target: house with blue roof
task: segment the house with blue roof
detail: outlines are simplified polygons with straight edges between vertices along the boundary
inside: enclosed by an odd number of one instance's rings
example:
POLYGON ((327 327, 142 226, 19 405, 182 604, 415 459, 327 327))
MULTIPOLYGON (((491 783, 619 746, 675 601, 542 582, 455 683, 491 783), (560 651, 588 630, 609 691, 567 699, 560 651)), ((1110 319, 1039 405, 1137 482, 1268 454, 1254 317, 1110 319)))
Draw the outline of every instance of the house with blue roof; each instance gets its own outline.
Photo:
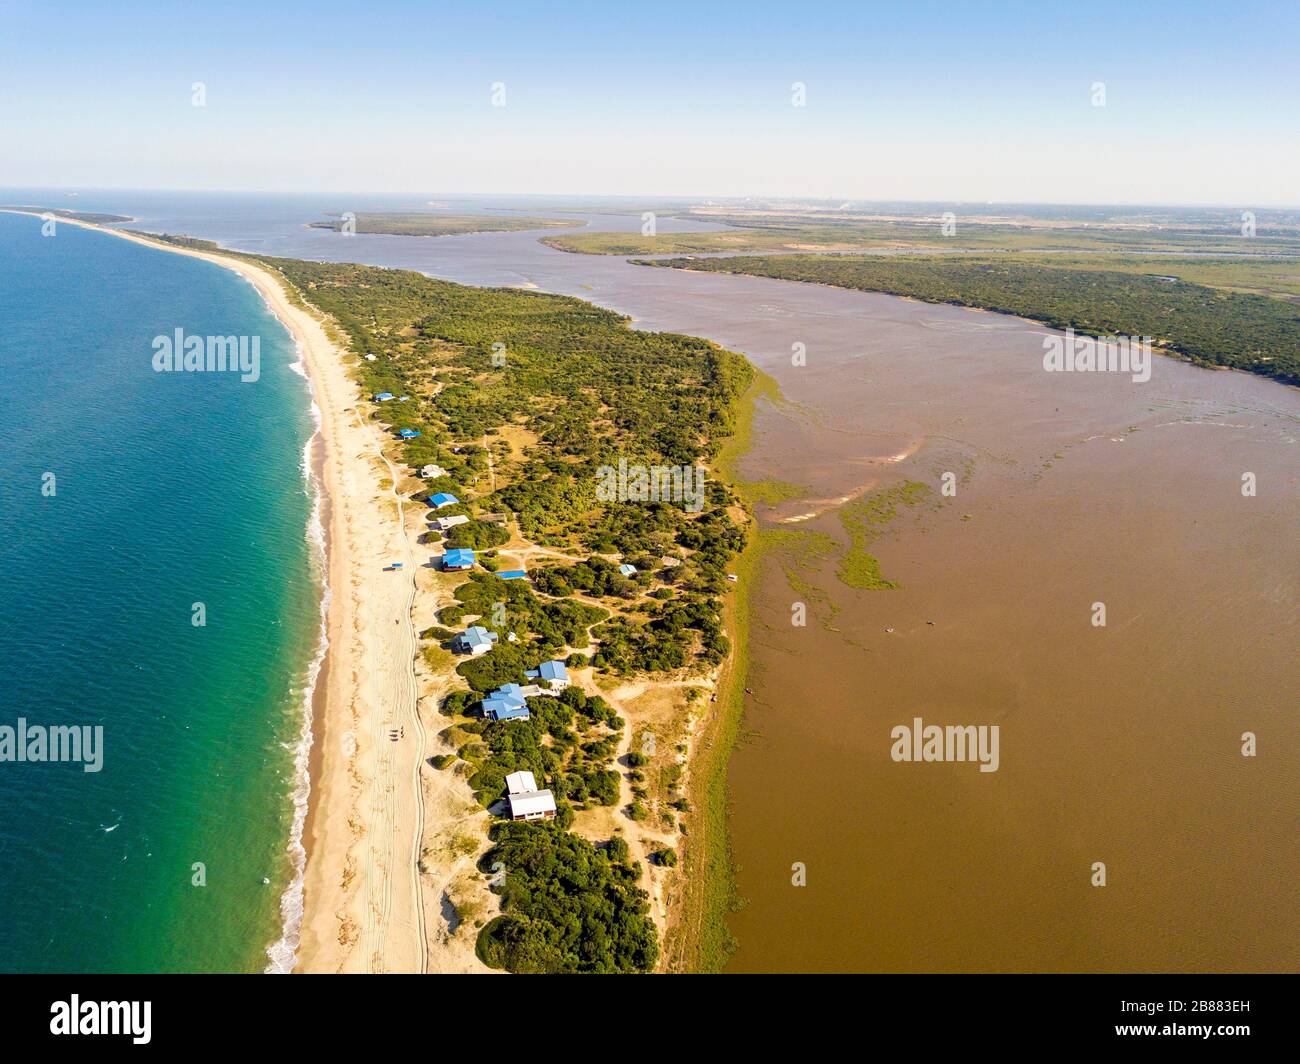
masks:
POLYGON ((442 557, 442 567, 444 571, 461 571, 471 569, 475 564, 475 555, 473 549, 461 548, 456 548, 445 551, 442 557))
POLYGON ((427 501, 430 506, 436 509, 440 509, 444 507, 459 504, 460 500, 454 495, 447 493, 440 492, 428 497, 427 501))
POLYGON ((509 702, 489 696, 483 700, 483 715, 486 719, 497 722, 501 722, 518 719, 525 720, 530 719, 530 712, 525 703, 515 703, 509 702))
POLYGON ((482 704, 483 716, 489 720, 500 721, 518 719, 529 719, 530 715, 525 698, 525 690, 517 684, 511 683, 502 686, 483 699, 482 704))
POLYGON ((481 626, 471 626, 453 639, 453 650, 476 657, 488 652, 498 639, 497 633, 481 626))
POLYGON ((404 440, 412 440, 421 436, 419 431, 408 428, 404 428, 399 431, 400 438, 404 440))
POLYGON ((373 395, 371 399, 375 402, 384 402, 394 400, 394 395, 390 392, 382 392, 373 395))
POLYGON ((540 663, 537 668, 527 671, 525 675, 529 678, 538 680, 541 684, 545 684, 552 692, 560 692, 569 686, 571 681, 564 662, 558 659, 540 663))

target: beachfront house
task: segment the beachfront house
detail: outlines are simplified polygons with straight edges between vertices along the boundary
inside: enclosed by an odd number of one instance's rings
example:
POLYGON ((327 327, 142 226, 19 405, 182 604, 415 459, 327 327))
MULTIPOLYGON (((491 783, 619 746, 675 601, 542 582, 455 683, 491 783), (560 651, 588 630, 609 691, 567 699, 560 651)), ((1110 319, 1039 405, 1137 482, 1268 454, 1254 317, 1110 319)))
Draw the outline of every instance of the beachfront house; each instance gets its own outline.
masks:
POLYGON ((430 506, 435 509, 440 509, 447 506, 458 505, 460 501, 457 497, 448 493, 440 492, 428 497, 427 501, 430 506))
POLYGON ((427 464, 420 469, 418 476, 423 479, 435 479, 448 476, 448 472, 440 466, 435 464, 427 464))
POLYGON ((400 439, 408 441, 418 438, 422 435, 419 431, 408 428, 404 428, 399 431, 400 439))
POLYGON ((434 519, 431 523, 434 528, 440 532, 445 532, 454 527, 469 523, 469 518, 464 515, 452 515, 447 517, 442 517, 434 519))
POLYGON ((372 396, 372 401, 379 403, 391 401, 395 398, 392 392, 381 392, 372 396))
POLYGON ((498 639, 497 633, 481 626, 472 626, 453 639, 453 650, 476 657, 488 652, 498 639))
POLYGON ((514 570, 499 571, 496 575, 503 580, 512 580, 525 579, 527 576, 526 570, 520 569, 514 570))
POLYGON ((475 563, 475 555, 473 550, 464 548, 446 550, 442 557, 442 567, 444 571, 464 571, 472 568, 475 563))
POLYGON ((621 574, 626 577, 633 577, 637 572, 637 568, 633 565, 629 563, 623 563, 618 567, 621 574))
POLYGON ((561 660, 557 659, 541 663, 536 669, 526 671, 525 675, 529 678, 537 680, 554 693, 562 691, 570 685, 570 680, 565 663, 561 660))
POLYGON ((528 719, 530 715, 526 702, 524 691, 519 685, 511 683, 503 686, 492 692, 482 700, 482 714, 487 720, 502 721, 518 719, 528 719))
POLYGON ((526 821, 545 819, 554 819, 556 812, 556 805, 551 791, 547 789, 538 790, 534 775, 528 771, 523 770, 506 775, 507 797, 511 820, 526 821))

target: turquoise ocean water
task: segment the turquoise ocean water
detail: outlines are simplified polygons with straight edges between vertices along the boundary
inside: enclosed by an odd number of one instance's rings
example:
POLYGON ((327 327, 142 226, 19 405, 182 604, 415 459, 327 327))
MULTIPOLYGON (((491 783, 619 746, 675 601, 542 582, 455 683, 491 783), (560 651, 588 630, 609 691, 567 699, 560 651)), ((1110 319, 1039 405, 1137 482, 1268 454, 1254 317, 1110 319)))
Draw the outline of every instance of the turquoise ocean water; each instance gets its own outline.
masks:
POLYGON ((301 805, 305 698, 320 650, 321 588, 315 493, 306 472, 306 450, 314 428, 307 389, 289 336, 248 283, 221 267, 63 224, 48 238, 35 218, 0 213, 0 723, 103 725, 103 768, 88 774, 77 764, 0 763, 0 971, 257 971, 266 967, 294 908, 295 859, 290 847, 301 805), (190 335, 260 336, 261 379, 245 384, 234 374, 153 372, 153 339, 179 329, 190 335), (206 626, 192 624, 196 602, 206 609, 206 626))

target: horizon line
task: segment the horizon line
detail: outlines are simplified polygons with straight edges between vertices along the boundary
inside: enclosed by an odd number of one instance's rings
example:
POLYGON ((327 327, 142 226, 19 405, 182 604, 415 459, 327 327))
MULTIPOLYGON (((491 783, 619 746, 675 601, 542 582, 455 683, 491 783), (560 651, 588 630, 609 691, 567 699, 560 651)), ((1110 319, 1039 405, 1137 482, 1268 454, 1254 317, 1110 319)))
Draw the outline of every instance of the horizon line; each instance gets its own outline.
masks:
POLYGON ((997 200, 966 199, 959 197, 939 199, 889 197, 878 199, 855 197, 749 193, 728 195, 708 194, 689 195, 669 193, 601 193, 583 192, 561 193, 461 191, 315 191, 304 189, 207 188, 117 185, 1 185, 0 190, 45 191, 76 194, 84 192, 118 192, 269 196, 372 197, 465 197, 519 199, 586 199, 682 201, 695 204, 705 201, 732 203, 747 201, 833 203, 869 205, 876 204, 956 204, 994 207, 1005 206, 1066 207, 1207 208, 1229 210, 1259 208, 1275 210, 1300 210, 1300 203, 1258 202, 1246 207, 1239 203, 1204 201, 1154 201, 1033 199, 997 200))

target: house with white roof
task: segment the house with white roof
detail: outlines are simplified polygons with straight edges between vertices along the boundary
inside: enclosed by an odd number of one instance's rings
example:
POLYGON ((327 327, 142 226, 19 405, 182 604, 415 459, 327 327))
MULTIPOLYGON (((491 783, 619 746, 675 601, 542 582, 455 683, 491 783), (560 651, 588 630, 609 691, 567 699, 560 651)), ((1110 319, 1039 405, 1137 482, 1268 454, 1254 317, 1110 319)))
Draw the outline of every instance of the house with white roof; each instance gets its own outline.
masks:
POLYGON ((556 814, 556 804, 550 789, 538 790, 534 776, 531 772, 522 770, 506 776, 507 796, 511 819, 515 821, 529 821, 554 818, 556 814))
POLYGON ((448 476, 448 472, 440 466, 435 464, 427 464, 419 470, 419 477, 423 479, 435 479, 448 476))
POLYGON ((435 518, 431 523, 434 528, 440 532, 445 532, 454 527, 469 523, 469 517, 465 515, 451 515, 451 516, 435 518))

